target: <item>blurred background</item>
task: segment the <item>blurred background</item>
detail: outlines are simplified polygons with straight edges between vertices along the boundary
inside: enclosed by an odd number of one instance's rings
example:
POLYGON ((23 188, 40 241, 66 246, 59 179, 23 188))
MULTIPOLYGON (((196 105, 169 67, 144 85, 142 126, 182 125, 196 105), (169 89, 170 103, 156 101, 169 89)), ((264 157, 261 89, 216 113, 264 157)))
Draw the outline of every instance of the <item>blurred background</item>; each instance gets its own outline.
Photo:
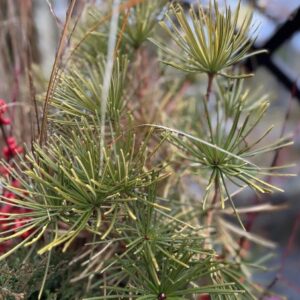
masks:
MULTIPOLYGON (((10 106, 9 113, 13 122, 9 129, 20 143, 25 142, 29 144, 34 136, 36 123, 34 114, 36 95, 44 91, 53 63, 60 34, 69 4, 69 0, 0 0, 0 98, 6 99, 10 106)), ((263 88, 263 92, 270 94, 271 108, 265 121, 267 127, 270 123, 276 125, 271 138, 278 137, 284 134, 293 134, 295 142, 294 146, 279 152, 274 157, 270 157, 270 163, 275 160, 281 163, 295 163, 294 173, 299 174, 300 148, 300 0, 243 0, 241 10, 254 9, 254 24, 259 25, 256 33, 257 37, 254 44, 254 49, 264 48, 269 51, 269 55, 261 55, 245 62, 245 67, 250 71, 255 71, 256 76, 248 82, 253 89, 263 88)), ((252 194, 246 195, 244 201, 261 202, 283 203, 287 204, 287 208, 282 211, 250 216, 250 230, 260 234, 278 243, 278 256, 269 263, 272 271, 263 275, 257 275, 257 280, 270 289, 287 296, 291 300, 300 300, 300 181, 298 176, 275 182, 285 190, 286 194, 276 194, 267 199, 254 197, 252 194)), ((226 3, 236 8, 237 0, 216 0, 221 7, 226 3)), ((79 15, 85 3, 85 0, 77 0, 77 10, 79 15)), ((198 0, 180 1, 187 8, 198 0)), ((104 6, 107 0, 95 1, 104 6)), ((201 0, 204 5, 209 1, 201 0)), ((255 25, 252 30, 257 30, 255 25)), ((4 144, 2 139, 0 145, 4 144)))

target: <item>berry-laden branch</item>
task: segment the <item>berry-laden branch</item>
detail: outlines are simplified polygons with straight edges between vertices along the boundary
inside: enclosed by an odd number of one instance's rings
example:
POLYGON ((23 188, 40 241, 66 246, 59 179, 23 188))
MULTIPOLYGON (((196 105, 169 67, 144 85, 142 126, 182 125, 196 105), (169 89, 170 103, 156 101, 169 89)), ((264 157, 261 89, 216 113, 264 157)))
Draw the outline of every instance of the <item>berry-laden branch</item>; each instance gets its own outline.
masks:
MULTIPOLYGON (((14 158, 23 153, 23 147, 18 145, 16 141, 15 137, 7 135, 7 127, 12 124, 12 119, 6 116, 8 109, 8 105, 4 99, 0 99, 0 125, 2 136, 4 143, 2 150, 2 154, 7 164, 6 165, 2 164, 0 167, 0 176, 9 178, 10 184, 15 188, 20 188, 21 184, 19 180, 14 177, 11 172, 14 167, 14 158)), ((23 223, 30 220, 26 218, 21 218, 17 219, 12 222, 9 217, 9 214, 13 214, 17 213, 21 215, 27 211, 22 208, 14 205, 14 201, 17 196, 16 194, 3 188, 2 189, 1 194, 3 199, 7 200, 6 204, 0 203, 0 233, 4 233, 5 231, 9 231, 15 230, 21 227, 23 223)), ((11 241, 7 241, 5 244, 1 244, 0 253, 5 252, 10 245, 11 245, 11 241)), ((24 232, 20 238, 26 238, 29 234, 29 232, 24 232)))

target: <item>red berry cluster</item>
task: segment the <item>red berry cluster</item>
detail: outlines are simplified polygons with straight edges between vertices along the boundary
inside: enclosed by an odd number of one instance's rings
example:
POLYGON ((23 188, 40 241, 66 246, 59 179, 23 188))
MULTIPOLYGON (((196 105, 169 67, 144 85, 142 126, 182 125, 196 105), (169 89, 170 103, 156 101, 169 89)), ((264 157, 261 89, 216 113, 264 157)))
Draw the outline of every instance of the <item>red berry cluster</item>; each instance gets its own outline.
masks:
POLYGON ((14 137, 11 136, 7 138, 6 141, 7 147, 6 145, 3 149, 3 153, 4 157, 8 160, 12 157, 13 157, 18 154, 21 154, 23 151, 23 147, 17 145, 16 141, 14 137))
MULTIPOLYGON (((0 99, 0 127, 2 132, 2 136, 5 141, 5 145, 2 150, 2 153, 6 161, 9 166, 0 166, 0 176, 4 177, 9 178, 11 185, 16 188, 20 188, 21 186, 20 181, 12 176, 12 171, 14 167, 12 159, 17 155, 23 153, 23 147, 17 145, 16 139, 12 136, 7 136, 7 125, 11 125, 11 119, 5 115, 8 109, 7 103, 2 99, 0 99)), ((13 201, 17 197, 16 194, 4 189, 1 190, 2 196, 7 202, 5 205, 0 205, 0 231, 16 230, 21 227, 23 223, 28 221, 28 218, 24 218, 16 219, 12 222, 11 220, 6 220, 10 214, 18 214, 22 215, 23 213, 28 212, 24 209, 15 207, 14 205, 11 205, 13 201), (12 200, 10 205, 9 202, 10 198, 12 200)), ((4 244, 0 245, 0 252, 4 252, 10 245, 9 241, 4 244)), ((26 238, 29 234, 29 232, 22 233, 22 238, 26 238)))
POLYGON ((7 111, 8 107, 7 108, 7 103, 4 101, 6 100, 0 99, 0 124, 3 125, 10 125, 11 123, 11 122, 10 118, 4 116, 7 111))

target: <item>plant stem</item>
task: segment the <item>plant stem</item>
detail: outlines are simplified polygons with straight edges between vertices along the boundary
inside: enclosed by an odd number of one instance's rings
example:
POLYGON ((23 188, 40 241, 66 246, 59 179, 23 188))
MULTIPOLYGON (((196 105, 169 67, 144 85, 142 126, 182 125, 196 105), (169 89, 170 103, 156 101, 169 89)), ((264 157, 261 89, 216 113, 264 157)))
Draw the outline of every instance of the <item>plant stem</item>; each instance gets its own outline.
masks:
POLYGON ((212 203, 207 213, 206 225, 207 227, 208 242, 209 247, 211 247, 211 240, 210 227, 212 226, 213 220, 214 210, 216 202, 217 203, 220 193, 220 188, 219 181, 217 177, 215 177, 215 189, 212 201, 212 203))
MULTIPOLYGON (((208 124, 210 133, 211 141, 214 143, 213 133, 212 126, 210 118, 207 104, 209 101, 212 90, 212 86, 214 77, 214 74, 208 74, 208 78, 207 89, 204 102, 205 114, 208 124)), ((218 177, 216 175, 215 180, 215 188, 214 195, 212 200, 212 204, 208 212, 207 217, 206 223, 207 227, 210 227, 212 223, 213 219, 214 207, 219 197, 219 189, 220 189, 218 177)))
POLYGON ((206 94, 206 101, 209 102, 210 95, 212 90, 213 78, 214 80, 214 74, 208 74, 208 82, 206 94))
POLYGON ((215 181, 215 189, 212 201, 212 204, 208 212, 207 221, 207 226, 210 227, 212 223, 213 219, 213 215, 215 204, 216 204, 220 194, 220 187, 218 178, 216 176, 215 181))
POLYGON ((208 80, 207 89, 205 97, 204 106, 205 116, 207 120, 210 134, 211 140, 211 142, 214 142, 212 126, 209 114, 208 108, 208 104, 210 97, 212 89, 213 80, 214 78, 214 74, 208 74, 208 80))

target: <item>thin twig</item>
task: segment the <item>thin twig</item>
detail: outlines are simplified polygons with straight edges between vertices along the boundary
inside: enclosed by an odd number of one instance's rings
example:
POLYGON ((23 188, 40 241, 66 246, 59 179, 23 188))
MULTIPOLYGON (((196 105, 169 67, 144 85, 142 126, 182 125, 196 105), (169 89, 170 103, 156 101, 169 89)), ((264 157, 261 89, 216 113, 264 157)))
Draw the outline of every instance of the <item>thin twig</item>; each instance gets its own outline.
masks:
POLYGON ((72 1, 68 9, 67 14, 66 21, 61 35, 57 52, 55 58, 54 64, 52 69, 48 86, 44 105, 43 110, 43 115, 40 135, 39 140, 40 146, 44 143, 46 136, 47 119, 48 111, 48 107, 50 99, 56 80, 55 80, 58 70, 63 51, 68 30, 69 25, 71 21, 72 14, 77 0, 72 0, 72 1))

